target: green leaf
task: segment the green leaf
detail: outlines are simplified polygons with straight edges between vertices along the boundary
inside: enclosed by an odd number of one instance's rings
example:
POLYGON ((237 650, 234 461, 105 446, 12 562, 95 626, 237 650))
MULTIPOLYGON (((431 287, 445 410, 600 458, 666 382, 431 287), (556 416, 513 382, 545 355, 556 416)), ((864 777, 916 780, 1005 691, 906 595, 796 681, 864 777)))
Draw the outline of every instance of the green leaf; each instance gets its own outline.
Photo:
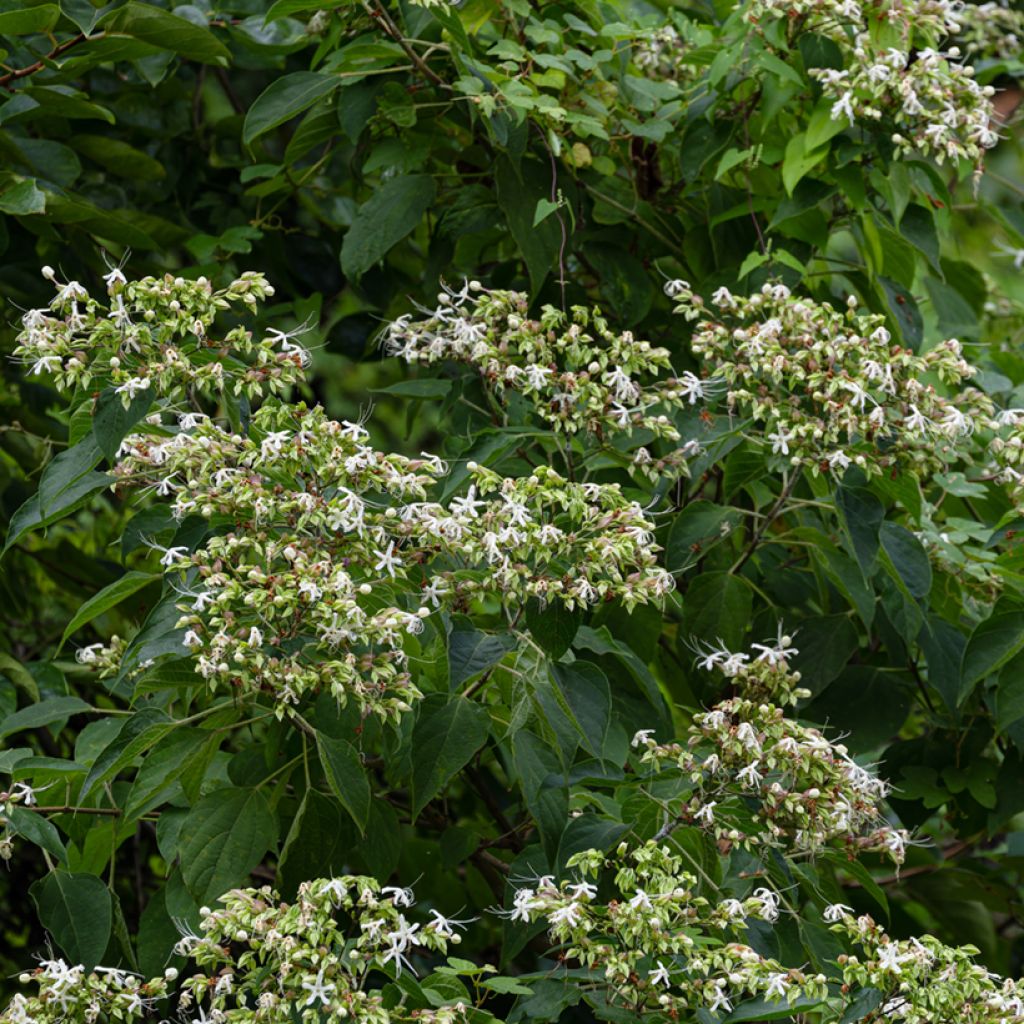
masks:
POLYGON ((507 633, 490 634, 458 624, 450 633, 448 643, 449 685, 452 690, 460 689, 463 684, 498 664, 504 656, 516 647, 515 637, 507 633))
POLYGON ((829 147, 827 143, 818 147, 808 148, 807 133, 801 133, 792 137, 787 144, 782 165, 782 178, 787 194, 792 195, 798 182, 827 155, 829 147))
POLYGON ((880 545, 879 533, 885 512, 881 502, 871 491, 861 487, 847 486, 843 484, 835 491, 835 501, 850 539, 853 553, 866 579, 871 577, 880 545))
POLYGON ((553 661, 557 661, 570 647, 584 618, 583 608, 568 609, 562 601, 552 601, 542 606, 538 599, 532 598, 527 602, 525 617, 526 624, 533 638, 553 661))
POLYGON ((399 381, 386 387, 373 389, 374 393, 389 394, 407 398, 436 400, 445 398, 451 390, 454 381, 434 378, 423 378, 418 379, 399 381))
POLYGON ((88 972, 99 963, 110 939, 113 916, 111 893, 99 878, 89 874, 71 874, 61 869, 47 875, 31 886, 30 893, 36 905, 41 923, 73 963, 83 965, 88 972))
POLYGON ((210 738, 210 734, 198 729, 179 727, 156 743, 144 759, 124 803, 125 822, 131 822, 160 804, 170 794, 181 777, 189 768, 199 751, 210 738))
POLYGON ((39 728, 67 718, 72 715, 90 709, 90 705, 76 696, 55 696, 46 699, 39 703, 28 706, 8 716, 0 725, 0 738, 25 730, 39 728))
POLYGON ((277 820, 266 798, 259 789, 220 788, 207 794, 190 810, 181 827, 178 843, 182 874, 187 889, 199 904, 209 904, 229 889, 242 884, 276 840, 277 820))
POLYGON ((535 225, 534 218, 538 202, 551 197, 551 171, 535 161, 525 160, 521 162, 518 170, 506 156, 500 156, 495 167, 498 202, 527 268, 532 294, 536 295, 547 276, 552 270, 562 242, 562 228, 556 219, 549 218, 535 225))
POLYGON ((677 572, 692 565, 712 548, 728 536, 743 517, 737 509, 700 499, 689 503, 673 520, 665 546, 665 566, 672 572, 677 572))
POLYGON ((246 115, 243 130, 243 142, 248 145, 261 135, 275 128, 313 106, 320 100, 336 91, 342 84, 343 78, 313 71, 298 71, 274 79, 253 103, 246 115))
POLYGON ((792 1002, 781 1000, 754 999, 740 1005, 724 1019, 723 1024, 738 1024, 746 1022, 792 1019, 795 1015, 817 1009, 827 1004, 823 1001, 801 996, 792 1002))
POLYGON ((341 267, 347 277, 358 278, 383 258, 400 241, 417 228, 426 211, 434 201, 436 194, 435 180, 429 175, 404 175, 388 179, 358 211, 351 226, 345 235, 341 252, 341 267))
POLYGON ((539 831, 542 844, 550 861, 554 864, 560 838, 568 818, 568 789, 558 758, 541 738, 526 728, 516 731, 512 739, 513 755, 521 793, 527 808, 539 831))
POLYGON ((933 216, 930 210, 918 204, 910 204, 905 210, 900 223, 900 232, 915 248, 923 254, 934 271, 941 276, 942 272, 940 260, 940 244, 933 216))
POLYGON ((703 573, 693 579, 685 594, 682 630, 684 637, 716 645, 721 641, 730 650, 740 650, 744 645, 746 632, 751 620, 753 599, 751 587, 744 578, 723 571, 703 573))
POLYGON ((412 735, 412 748, 414 752, 412 779, 412 819, 416 819, 428 802, 440 793, 457 772, 463 768, 488 738, 490 719, 485 709, 461 696, 447 697, 436 693, 421 701, 412 735))
POLYGON ((559 208, 559 204, 543 197, 537 201, 533 222, 534 228, 559 208))
POLYGON ((958 704, 962 704, 978 682, 1001 667, 1024 648, 1024 610, 1010 598, 1002 598, 997 603, 991 615, 973 630, 965 647, 961 664, 961 685, 958 704))
POLYGON ((30 215, 44 213, 46 204, 46 196, 38 187, 34 180, 24 180, 0 194, 0 212, 15 215, 30 215))
POLYGON ((589 753, 598 758, 602 757, 611 719, 611 695, 607 676, 595 665, 585 661, 577 660, 569 665, 551 665, 552 675, 561 697, 560 704, 579 736, 579 742, 589 753))
POLYGON ((949 711, 955 711, 958 705, 962 686, 961 666, 967 641, 959 629, 935 615, 928 615, 917 638, 926 660, 928 681, 938 692, 949 711))
POLYGON ((39 510, 46 516, 58 506, 62 495, 101 461, 102 453, 92 437, 88 437, 79 443, 60 453, 47 464, 40 479, 38 491, 39 510))
POLYGON ((109 485, 112 478, 106 474, 94 472, 88 472, 77 479, 64 490, 44 517, 39 510, 39 495, 34 495, 23 504, 11 518, 6 542, 2 554, 9 550, 25 535, 39 528, 50 525, 80 507, 97 490, 109 485))
POLYGON ((54 4, 40 4, 36 6, 23 5, 21 9, 0 12, 0 36, 15 36, 48 32, 53 28, 60 16, 60 8, 54 4))
POLYGON ((22 664, 13 657, 5 652, 0 652, 0 676, 6 676, 17 688, 22 690, 32 702, 39 703, 40 695, 37 682, 30 671, 22 664))
POLYGON ((882 992, 874 988, 864 988, 857 992, 847 1007, 838 1024, 859 1024, 867 1018, 882 1002, 884 998, 882 992))
POLYGON ((225 63, 230 59, 230 53, 210 30, 161 8, 132 0, 125 6, 102 18, 99 23, 107 32, 127 35, 165 50, 184 55, 188 60, 206 64, 225 63))
POLYGON ((829 687, 802 710, 801 717, 815 722, 830 723, 841 721, 846 743, 853 751, 873 750, 895 737, 906 720, 912 701, 910 682, 905 676, 863 665, 847 667, 829 687))
POLYGON ((107 586, 81 605, 64 632, 60 642, 60 647, 80 628, 122 601, 151 583, 162 578, 160 574, 149 573, 136 570, 130 570, 117 580, 107 586))
POLYGON ((94 414, 92 430, 95 441, 102 453, 112 462, 116 457, 121 442, 136 424, 141 421, 151 407, 154 396, 152 388, 140 393, 131 400, 127 408, 123 404, 121 395, 117 395, 114 388, 108 388, 99 396, 94 414))
POLYGON ((155 181, 166 177, 166 170, 161 162, 148 154, 118 139, 105 136, 88 134, 80 134, 72 137, 69 141, 76 150, 115 176, 141 181, 155 181))
POLYGON ((335 739, 318 732, 316 739, 318 752, 330 789, 352 817, 361 835, 365 833, 370 814, 371 790, 366 771, 359 753, 352 745, 342 739, 335 739))
POLYGON ((804 145, 807 151, 813 151, 826 143, 843 131, 849 126, 846 120, 833 118, 830 113, 834 102, 827 97, 821 97, 810 116, 804 145))
POLYGON ((158 742, 174 728, 174 724, 163 710, 156 708, 144 708, 128 719, 117 735, 97 756, 84 781, 78 796, 80 801, 85 799, 95 786, 112 778, 124 767, 158 742))
POLYGON ((14 832, 48 852, 60 863, 66 867, 68 862, 67 852, 56 828, 43 814, 36 813, 24 807, 14 805, 10 808, 9 820, 14 832))
POLYGON ((890 574, 901 584, 912 598, 922 602, 928 596, 932 582, 931 563, 920 541, 908 529, 889 521, 884 521, 881 525, 879 535, 882 548, 889 561, 890 574))
POLYGON ((284 842, 278 866, 278 872, 284 897, 291 898, 301 883, 315 877, 333 877, 343 873, 358 838, 351 819, 333 798, 310 788, 305 794, 284 842))

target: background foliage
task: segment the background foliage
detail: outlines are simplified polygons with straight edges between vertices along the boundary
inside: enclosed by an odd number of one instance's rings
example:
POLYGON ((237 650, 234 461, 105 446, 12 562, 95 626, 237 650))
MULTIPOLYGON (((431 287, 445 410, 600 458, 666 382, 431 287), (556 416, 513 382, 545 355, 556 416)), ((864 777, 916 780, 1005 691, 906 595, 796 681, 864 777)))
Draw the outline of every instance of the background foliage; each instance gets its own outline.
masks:
MULTIPOLYGON (((10 2, 2 5, 0 276, 10 315, 50 302, 43 263, 93 288, 115 262, 131 277, 164 272, 225 283, 243 270, 264 270, 277 292, 248 326, 304 327, 314 366, 294 396, 366 425, 380 449, 477 461, 512 477, 560 456, 551 433, 494 417, 475 373, 452 365, 411 370, 375 344, 381 327, 467 277, 527 292, 534 305, 598 304, 614 326, 668 347, 677 370, 700 369, 662 283, 682 276, 699 292, 753 292, 769 279, 840 307, 851 295, 915 351, 956 335, 982 372, 975 382, 1004 408, 1021 405, 1019 256, 1024 245, 1013 57, 977 59, 979 81, 996 83, 1006 128, 979 181, 970 167, 895 154, 888 128, 836 123, 809 68, 833 65, 835 45, 823 32, 754 28, 730 4, 483 2, 461 4, 237 2, 174 5, 10 2)), ((512 633, 495 606, 448 618, 415 653, 415 682, 426 696, 394 729, 317 699, 306 710, 315 738, 240 701, 170 733, 145 718, 172 707, 178 718, 209 711, 213 700, 190 676, 168 671, 146 696, 97 680, 73 649, 135 631, 161 599, 163 584, 145 542, 160 520, 59 461, 94 408, 79 401, 77 418, 43 381, 8 362, 0 386, 0 507, 8 532, 0 582, 0 770, 36 788, 47 813, 14 822, 14 854, 0 880, 5 976, 41 947, 44 926, 69 956, 117 959, 159 972, 178 921, 250 876, 293 893, 301 880, 346 868, 416 882, 419 897, 446 913, 507 903, 509 877, 559 871, 569 854, 658 829, 638 814, 636 783, 623 768, 635 729, 682 735, 692 714, 724 692, 693 667, 693 640, 743 646, 774 634, 779 620, 799 640, 798 668, 812 691, 799 716, 837 729, 898 788, 890 803, 900 822, 925 838, 898 875, 887 863, 822 856, 799 878, 772 864, 778 886, 840 887, 844 902, 888 920, 895 936, 928 930, 947 941, 977 945, 986 964, 1003 973, 1019 970, 1024 839, 1024 583, 1015 506, 975 474, 804 477, 790 494, 766 451, 714 402, 679 415, 680 430, 707 446, 688 479, 645 485, 611 457, 594 471, 653 509, 664 563, 679 583, 663 609, 609 604, 573 614, 527 606, 512 633), (66 884, 74 913, 90 915, 89 951, 77 947, 57 911, 66 884), (25 519, 25 503, 50 483, 52 509, 25 519)), ((461 951, 529 972, 545 962, 543 940, 486 915, 468 932, 461 951)), ((694 834, 695 854, 719 886, 736 886, 748 863, 694 834)), ((543 988, 515 1014, 555 1020, 563 998, 543 988)), ((823 957, 795 919, 773 940, 823 957)), ((100 446, 117 448, 125 421, 100 446)))

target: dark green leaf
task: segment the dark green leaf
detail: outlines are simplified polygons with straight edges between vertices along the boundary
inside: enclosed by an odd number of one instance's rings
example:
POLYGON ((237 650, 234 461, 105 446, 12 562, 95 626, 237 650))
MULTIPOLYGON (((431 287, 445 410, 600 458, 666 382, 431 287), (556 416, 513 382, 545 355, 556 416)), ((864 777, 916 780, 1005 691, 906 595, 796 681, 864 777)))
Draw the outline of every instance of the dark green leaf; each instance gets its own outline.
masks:
POLYGON ((67 718, 72 715, 89 709, 90 705, 76 696, 55 696, 24 708, 7 717, 0 725, 0 738, 29 729, 35 729, 67 718))
POLYGON ((264 794, 258 789, 221 788, 207 794, 190 810, 181 827, 178 845, 183 880, 196 902, 209 904, 226 891, 244 882, 276 840, 277 821, 264 794))
POLYGON ((317 737, 317 749, 330 789, 352 817, 361 834, 365 834, 370 812, 371 792, 366 770, 359 753, 352 745, 342 739, 335 739, 318 732, 317 737))
POLYGON ((110 892, 100 879, 90 874, 71 874, 60 869, 47 875, 32 886, 30 891, 38 910, 40 921, 73 964, 82 964, 88 972, 99 963, 110 939, 112 924, 112 902, 110 892))
POLYGON ((461 769, 487 740, 490 721, 487 713, 482 707, 460 696, 447 697, 439 694, 428 697, 421 702, 412 736, 412 747, 415 752, 412 776, 412 818, 416 818, 427 803, 442 791, 455 774, 461 769))
POLYGON ((1002 598, 996 605, 991 615, 977 626, 970 635, 963 653, 961 665, 961 686, 958 704, 962 704, 978 682, 1002 666, 1024 648, 1024 610, 1012 598, 1002 598))
POLYGON ((243 141, 248 145, 261 135, 277 127, 306 110, 341 86, 343 80, 336 76, 310 71, 298 71, 275 79, 254 102, 247 112, 243 130, 243 141))
POLYGON ((104 588, 80 606, 78 610, 66 628, 61 639, 61 646, 80 628, 147 585, 162 578, 159 574, 130 570, 113 583, 104 588))
POLYGON ((220 63, 229 59, 231 55, 211 31, 166 10, 152 5, 131 0, 128 4, 102 19, 100 23, 107 32, 127 35, 165 50, 184 55, 188 60, 203 63, 220 63))
POLYGON ((424 214, 435 198, 436 186, 433 178, 427 175, 405 175, 388 179, 359 210, 344 238, 341 254, 342 271, 349 277, 358 278, 385 256, 392 247, 416 229, 424 214))
POLYGON ((583 620, 583 610, 579 608, 569 610, 562 601, 547 602, 543 607, 537 599, 531 599, 526 606, 525 622, 532 636, 550 658, 556 661, 569 649, 583 620))

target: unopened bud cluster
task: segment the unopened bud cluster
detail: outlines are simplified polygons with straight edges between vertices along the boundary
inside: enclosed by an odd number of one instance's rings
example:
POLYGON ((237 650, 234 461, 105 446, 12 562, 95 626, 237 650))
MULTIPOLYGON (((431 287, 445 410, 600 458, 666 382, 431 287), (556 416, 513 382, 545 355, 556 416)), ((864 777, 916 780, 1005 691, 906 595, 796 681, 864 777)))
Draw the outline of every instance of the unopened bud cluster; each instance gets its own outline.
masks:
MULTIPOLYGON (((576 607, 619 598, 629 607, 660 599, 674 586, 673 576, 658 566, 651 521, 613 485, 571 483, 546 466, 527 477, 509 480, 473 463, 468 466, 472 486, 446 503, 426 501, 427 491, 447 470, 437 457, 410 458, 373 449, 362 426, 330 420, 321 409, 270 402, 255 413, 246 436, 228 431, 203 415, 184 414, 175 428, 153 423, 125 440, 115 474, 119 485, 144 488, 172 500, 175 516, 198 515, 223 526, 195 552, 183 546, 162 549, 161 565, 180 580, 183 646, 196 660, 196 671, 212 685, 272 694, 280 715, 308 694, 327 691, 343 702, 353 698, 364 712, 398 717, 419 695, 406 668, 405 636, 420 632, 434 607, 467 609, 474 599, 490 597, 513 607, 532 597, 576 607)), ((86 657, 110 672, 117 668, 117 658, 90 648, 86 657)))
POLYGON ((751 654, 715 649, 703 651, 697 663, 705 669, 720 671, 740 694, 693 716, 688 743, 657 744, 651 731, 643 730, 634 737, 632 745, 642 751, 640 762, 651 766, 657 774, 679 773, 693 786, 675 811, 678 822, 700 826, 718 839, 747 848, 778 847, 793 855, 812 854, 827 846, 842 844, 852 856, 862 852, 879 852, 902 864, 909 838, 904 830, 891 827, 882 816, 882 802, 889 791, 886 783, 852 760, 845 745, 832 743, 817 730, 794 722, 772 698, 775 693, 786 703, 809 694, 798 687, 799 674, 791 670, 787 661, 798 653, 787 636, 780 635, 774 644, 756 644, 751 654))
POLYGON ((604 977, 611 1006, 670 1015, 674 1019, 699 1007, 726 1014, 744 999, 759 997, 785 1005, 802 995, 817 999, 826 995, 826 977, 786 968, 731 937, 746 930, 748 919, 772 923, 778 919, 780 898, 768 887, 754 887, 749 896, 714 903, 697 893, 697 878, 682 869, 682 859, 665 846, 652 841, 632 849, 624 842, 610 858, 595 849, 572 856, 566 866, 578 869, 582 880, 557 883, 551 877, 541 877, 535 886, 517 889, 511 907, 501 913, 513 921, 546 921, 552 941, 564 947, 565 955, 604 977), (615 869, 613 898, 599 900, 598 878, 605 867, 615 869))
MULTIPOLYGON (((602 441, 613 435, 643 430, 672 443, 681 438, 669 414, 703 399, 707 384, 689 371, 678 377, 672 371, 668 351, 636 338, 629 332, 615 333, 598 310, 574 305, 567 314, 552 306, 544 306, 538 318, 529 317, 529 296, 518 292, 486 289, 474 281, 458 292, 442 292, 437 308, 419 321, 405 315, 391 324, 386 333, 385 350, 413 363, 429 364, 448 360, 470 364, 478 369, 486 389, 507 403, 512 392, 526 398, 538 418, 554 430, 564 434, 589 433, 602 441)), ((698 451, 692 446, 671 466, 675 472, 685 471, 685 457, 698 451)))
MULTIPOLYGON (((186 933, 175 950, 194 961, 201 971, 182 980, 180 1006, 193 1018, 223 1022, 282 1024, 348 1019, 358 1024, 379 1024, 410 1019, 410 1012, 400 1001, 390 1000, 367 978, 374 969, 397 975, 410 968, 417 949, 444 953, 467 922, 447 919, 434 910, 430 921, 415 923, 405 916, 414 903, 411 890, 381 886, 375 879, 357 875, 303 882, 293 903, 284 902, 268 887, 231 890, 221 898, 222 908, 202 908, 198 934, 186 933)), ((465 1018, 465 1006, 450 1005, 438 1010, 417 1009, 414 1017, 429 1024, 448 1024, 465 1018)))
POLYGON ((840 473, 854 463, 870 475, 897 469, 925 474, 961 457, 966 441, 978 422, 987 422, 993 404, 981 391, 961 385, 977 371, 962 357, 960 343, 950 338, 920 356, 894 341, 881 316, 857 314, 853 299, 844 313, 828 304, 793 296, 785 286, 768 284, 751 296, 733 296, 724 286, 713 294, 710 307, 683 282, 670 282, 665 291, 679 301, 675 311, 697 322, 691 347, 726 384, 728 407, 754 419, 762 445, 794 466, 840 473), (930 377, 953 390, 953 397, 944 397, 930 377))
POLYGON ((214 324, 219 312, 233 308, 252 313, 274 291, 262 274, 247 271, 224 289, 215 289, 204 276, 194 280, 168 275, 128 282, 118 269, 105 276, 108 292, 105 303, 94 298, 77 281, 60 284, 51 268, 44 268, 44 276, 53 281, 57 292, 48 309, 32 309, 23 316, 14 356, 31 374, 48 376, 60 391, 113 387, 126 407, 138 396, 149 391, 167 398, 182 398, 187 390, 229 393, 251 397, 279 390, 301 379, 309 354, 278 331, 258 339, 241 324, 218 336, 214 324))
POLYGON ((177 978, 177 970, 169 967, 162 977, 146 980, 136 974, 120 968, 98 966, 87 971, 83 965, 69 964, 62 959, 43 959, 37 968, 21 975, 19 979, 23 984, 37 986, 36 993, 28 996, 17 992, 0 1015, 0 1024, 113 1024, 129 1024, 154 1017, 158 1002, 168 997, 170 983, 177 978))

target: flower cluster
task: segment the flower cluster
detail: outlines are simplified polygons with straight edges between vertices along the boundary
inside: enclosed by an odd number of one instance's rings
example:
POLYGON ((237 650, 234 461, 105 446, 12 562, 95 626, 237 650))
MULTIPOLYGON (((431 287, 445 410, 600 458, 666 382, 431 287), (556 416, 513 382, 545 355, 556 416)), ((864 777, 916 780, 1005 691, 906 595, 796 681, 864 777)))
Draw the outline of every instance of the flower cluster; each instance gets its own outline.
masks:
POLYGON ((601 851, 589 850, 571 857, 567 867, 579 869, 582 879, 558 884, 551 878, 540 878, 535 886, 519 888, 504 915, 515 921, 545 920, 552 940, 565 947, 565 954, 604 979, 608 986, 607 999, 634 1012, 645 1010, 677 1015, 698 1007, 727 1013, 743 998, 761 997, 773 1002, 790 1002, 801 996, 821 999, 826 993, 826 977, 786 968, 738 941, 727 941, 728 933, 743 933, 749 918, 771 923, 778 919, 780 899, 774 891, 762 886, 744 898, 729 898, 715 904, 696 893, 696 877, 682 870, 681 859, 665 846, 652 841, 633 849, 622 843, 611 862, 616 867, 614 899, 598 901, 599 887, 588 879, 596 880, 607 862, 601 851))
POLYGON ((235 307, 254 313, 259 301, 274 294, 263 275, 247 271, 225 288, 216 290, 204 276, 192 281, 170 275, 129 282, 116 268, 105 276, 109 300, 102 304, 75 280, 61 284, 48 266, 42 273, 55 284, 56 294, 48 309, 34 309, 24 314, 13 357, 33 374, 49 376, 60 391, 113 387, 126 407, 139 395, 151 391, 168 398, 181 396, 188 390, 227 392, 250 397, 281 389, 300 379, 309 354, 285 332, 270 330, 259 341, 241 324, 217 337, 214 325, 218 312, 235 307))
POLYGON ((824 93, 835 101, 830 109, 833 120, 855 124, 869 122, 883 123, 889 127, 898 152, 904 155, 915 153, 933 156, 938 163, 966 159, 979 163, 985 151, 998 143, 998 133, 991 127, 993 86, 980 86, 973 77, 973 67, 955 62, 961 52, 954 46, 944 53, 929 48, 920 51, 913 57, 899 48, 876 49, 866 33, 858 38, 852 51, 850 66, 843 69, 813 69, 810 73, 821 83, 824 93))
POLYGON ((940 163, 963 158, 977 162, 999 139, 991 125, 993 88, 975 83, 973 67, 959 63, 960 50, 954 46, 941 53, 936 48, 944 38, 960 33, 963 5, 946 0, 799 0, 795 4, 777 0, 754 0, 745 15, 749 22, 756 25, 772 19, 790 25, 799 20, 800 30, 827 35, 841 50, 844 66, 840 69, 811 69, 809 73, 821 82, 825 94, 833 99, 831 118, 854 125, 885 124, 899 153, 931 155, 940 163))
MULTIPOLYGON (((615 333, 598 310, 574 305, 568 314, 552 306, 544 306, 538 319, 528 316, 529 299, 524 293, 486 289, 474 280, 458 292, 442 291, 437 308, 420 321, 404 315, 389 326, 385 339, 386 351, 414 363, 429 364, 450 359, 477 367, 487 389, 508 405, 511 393, 524 397, 537 417, 559 434, 589 433, 603 441, 612 435, 642 431, 675 444, 681 438, 669 414, 703 399, 707 384, 689 371, 678 377, 672 371, 668 351, 634 337, 631 332, 615 333)), ((685 472, 685 459, 699 450, 692 444, 677 450, 669 461, 673 470, 685 472)), ((651 460, 641 455, 638 464, 648 465, 651 460)))
MULTIPOLYGON (((409 1019, 410 1013, 367 983, 367 974, 376 969, 396 976, 411 968, 418 949, 444 954, 450 944, 461 941, 457 931, 469 922, 446 918, 434 909, 428 922, 415 924, 405 914, 415 903, 411 890, 381 886, 375 879, 357 875, 303 882, 293 903, 281 902, 270 887, 233 890, 222 896, 220 909, 202 908, 198 934, 186 933, 175 950, 195 961, 201 972, 182 980, 180 1006, 199 1022, 212 1020, 222 1024, 292 1024, 296 1022, 346 1019, 358 1024, 385 1024, 396 1019, 409 1019)), ((465 1006, 453 1004, 437 1009, 418 1009, 412 1015, 426 1024, 449 1024, 465 1018, 465 1006)))
POLYGON ((950 947, 929 935, 902 940, 893 939, 869 915, 855 917, 850 908, 836 905, 826 908, 824 915, 832 930, 860 948, 861 955, 841 955, 838 959, 844 984, 852 989, 872 987, 883 993, 883 1001, 878 1010, 879 1018, 896 1019, 911 1024, 933 1024, 937 1021, 958 1021, 964 1024, 1016 1024, 1024 1020, 1024 988, 1019 981, 1001 978, 973 960, 979 951, 972 946, 950 947))
POLYGON ((754 645, 751 655, 715 648, 703 651, 698 662, 704 669, 721 671, 740 694, 693 716, 688 743, 658 744, 647 729, 634 736, 633 746, 642 750, 640 761, 660 773, 670 772, 684 775, 693 787, 673 811, 677 822, 698 825, 719 839, 745 847, 781 847, 793 854, 812 853, 839 842, 851 853, 879 852, 902 864, 909 838, 904 830, 890 826, 881 815, 881 804, 889 789, 886 783, 851 759, 845 745, 831 743, 822 733, 786 717, 782 708, 771 701, 776 692, 789 702, 808 693, 798 688, 799 674, 790 670, 787 660, 798 654, 789 637, 780 634, 775 643, 754 645))
POLYGON ((990 400, 975 387, 958 387, 976 371, 962 356, 959 342, 950 338, 920 356, 894 342, 881 316, 857 314, 853 297, 845 314, 827 304, 792 296, 785 286, 767 284, 751 297, 734 296, 723 286, 711 298, 712 312, 685 282, 670 282, 665 291, 679 301, 676 311, 699 322, 692 340, 692 350, 726 380, 728 406, 751 418, 762 432, 758 440, 793 465, 840 473, 854 463, 871 475, 897 467, 924 475, 963 455, 964 443, 978 425, 988 423, 993 408, 990 400), (956 390, 951 398, 944 397, 927 375, 956 390))
POLYGON ((70 965, 62 959, 44 959, 35 970, 19 975, 21 983, 38 985, 38 992, 30 996, 17 993, 0 1015, 0 1024, 56 1024, 60 1022, 74 1022, 78 1024, 104 1024, 115 1021, 125 1024, 150 1017, 156 1004, 168 996, 169 984, 177 978, 177 970, 169 967, 163 977, 146 980, 131 972, 119 968, 98 966, 88 971, 83 965, 70 965))
POLYGON ((977 59, 1006 61, 1019 59, 1024 45, 1024 12, 996 2, 986 2, 981 4, 965 3, 958 15, 962 26, 957 40, 965 51, 977 59))
MULTIPOLYGON (((447 469, 432 455, 414 459, 373 450, 361 425, 331 420, 321 409, 267 403, 253 416, 248 435, 233 434, 200 414, 183 414, 176 428, 153 424, 126 439, 115 472, 119 486, 143 487, 173 501, 175 516, 199 515, 220 527, 195 553, 181 546, 162 549, 161 566, 181 581, 183 645, 196 659, 196 671, 211 684, 272 693, 281 715, 305 695, 325 690, 342 702, 353 698, 365 712, 398 716, 419 695, 406 668, 404 636, 421 632, 433 607, 467 607, 474 598, 491 597, 510 605, 535 597, 577 607, 619 597, 628 607, 660 598, 673 587, 673 577, 657 564, 652 525, 637 504, 626 499, 616 485, 572 484, 545 466, 522 479, 505 479, 476 464, 468 465, 472 486, 445 504, 426 500, 428 489, 447 469)), ((112 672, 119 660, 104 650, 87 649, 87 660, 112 672)))
POLYGON ((825 35, 842 46, 857 28, 871 21, 886 23, 907 42, 910 34, 915 34, 920 38, 937 41, 960 30, 963 5, 955 0, 752 0, 743 15, 749 24, 758 25, 770 20, 785 19, 791 23, 799 21, 802 28, 825 35))

